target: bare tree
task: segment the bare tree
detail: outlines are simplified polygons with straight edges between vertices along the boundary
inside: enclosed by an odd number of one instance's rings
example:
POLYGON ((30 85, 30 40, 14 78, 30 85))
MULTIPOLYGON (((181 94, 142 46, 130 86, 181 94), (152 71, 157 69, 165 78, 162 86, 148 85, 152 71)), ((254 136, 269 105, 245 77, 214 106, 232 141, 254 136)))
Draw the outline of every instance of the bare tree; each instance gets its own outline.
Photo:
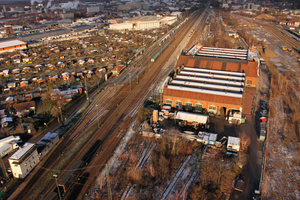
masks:
POLYGON ((58 118, 57 119, 57 120, 60 125, 61 123, 59 117, 60 113, 60 109, 56 106, 53 106, 51 109, 51 115, 58 118))

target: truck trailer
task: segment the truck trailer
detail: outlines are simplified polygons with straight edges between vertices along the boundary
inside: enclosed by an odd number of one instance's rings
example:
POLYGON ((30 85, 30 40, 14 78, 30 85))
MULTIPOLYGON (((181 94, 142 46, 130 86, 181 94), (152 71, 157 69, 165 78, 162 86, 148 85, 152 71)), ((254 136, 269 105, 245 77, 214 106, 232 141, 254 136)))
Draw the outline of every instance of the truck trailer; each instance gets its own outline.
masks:
POLYGON ((5 146, 3 145, 8 144, 12 142, 22 142, 20 138, 20 136, 10 136, 5 138, 4 138, 0 140, 0 147, 5 146))
POLYGON ((0 147, 0 153, 2 158, 7 155, 15 149, 18 149, 19 147, 19 145, 18 144, 13 142, 14 143, 10 143, 3 145, 5 146, 0 147))

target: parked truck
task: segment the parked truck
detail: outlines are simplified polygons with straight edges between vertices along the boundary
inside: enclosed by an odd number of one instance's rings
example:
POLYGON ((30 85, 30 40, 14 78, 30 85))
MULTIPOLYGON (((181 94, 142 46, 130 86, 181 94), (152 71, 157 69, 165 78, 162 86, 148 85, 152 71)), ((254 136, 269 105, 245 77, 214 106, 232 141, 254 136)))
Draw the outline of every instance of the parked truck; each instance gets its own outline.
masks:
POLYGON ((15 149, 18 149, 19 147, 19 145, 18 144, 13 142, 14 143, 8 143, 1 147, 0 146, 0 151, 1 157, 3 157, 10 153, 11 152, 15 149))
POLYGON ((20 136, 11 136, 4 138, 0 140, 0 147, 4 146, 6 144, 14 142, 22 142, 20 138, 20 136))
POLYGON ((260 134, 259 139, 262 141, 264 141, 266 136, 266 122, 264 121, 265 122, 260 122, 260 134))
POLYGON ((245 118, 242 117, 242 112, 238 110, 229 110, 228 113, 227 119, 230 124, 238 124, 238 125, 245 122, 245 118))

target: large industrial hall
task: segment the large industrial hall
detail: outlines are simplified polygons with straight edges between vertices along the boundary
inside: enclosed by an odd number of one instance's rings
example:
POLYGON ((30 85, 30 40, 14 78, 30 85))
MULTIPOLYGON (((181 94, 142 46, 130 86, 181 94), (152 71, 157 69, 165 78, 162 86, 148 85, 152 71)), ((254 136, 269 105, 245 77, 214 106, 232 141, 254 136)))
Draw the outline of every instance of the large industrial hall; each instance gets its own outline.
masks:
POLYGON ((246 117, 251 115, 252 104, 257 80, 259 73, 259 62, 257 62, 257 55, 255 51, 240 49, 234 49, 207 47, 197 44, 186 52, 179 56, 174 75, 167 80, 163 90, 163 103, 170 105, 176 109, 189 111, 200 112, 204 110, 210 113, 225 115, 231 109, 240 110, 246 117))

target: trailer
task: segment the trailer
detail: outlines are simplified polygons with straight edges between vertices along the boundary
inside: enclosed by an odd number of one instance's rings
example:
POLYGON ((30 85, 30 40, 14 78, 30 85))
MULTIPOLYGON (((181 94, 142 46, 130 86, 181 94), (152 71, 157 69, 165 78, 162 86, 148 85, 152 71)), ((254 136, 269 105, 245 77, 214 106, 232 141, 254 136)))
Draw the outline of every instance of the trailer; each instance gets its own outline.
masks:
POLYGON ((11 152, 15 149, 18 149, 19 147, 19 145, 18 144, 13 142, 14 143, 10 143, 3 145, 5 146, 0 147, 0 153, 2 158, 9 154, 11 152))
POLYGON ((266 122, 260 122, 260 134, 259 139, 262 141, 264 141, 266 136, 266 122))
POLYGON ((6 144, 13 142, 22 142, 20 138, 20 136, 11 136, 4 138, 0 140, 0 147, 4 146, 6 144))
POLYGON ((173 38, 158 52, 152 59, 151 57, 151 62, 155 62, 157 58, 161 55, 166 48, 173 42, 174 38, 173 38))
POLYGON ((84 162, 81 160, 79 160, 74 163, 74 164, 66 173, 61 179, 58 184, 59 188, 59 189, 61 196, 65 196, 65 195, 68 191, 68 190, 72 184, 79 175, 81 171, 81 169, 84 165, 84 162))

